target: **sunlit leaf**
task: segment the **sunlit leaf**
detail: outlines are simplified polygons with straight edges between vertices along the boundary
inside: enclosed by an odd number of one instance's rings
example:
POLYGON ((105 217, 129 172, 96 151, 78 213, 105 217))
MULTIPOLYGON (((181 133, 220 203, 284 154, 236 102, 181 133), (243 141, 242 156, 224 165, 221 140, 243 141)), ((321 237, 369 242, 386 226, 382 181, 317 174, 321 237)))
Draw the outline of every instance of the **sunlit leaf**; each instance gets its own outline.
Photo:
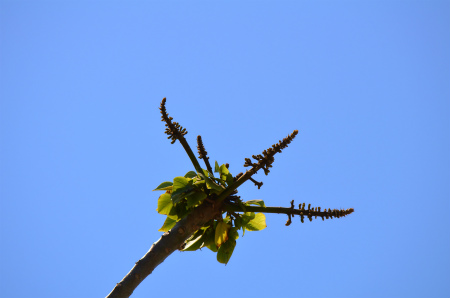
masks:
POLYGON ((179 190, 184 188, 190 184, 192 184, 192 179, 179 176, 177 177, 175 177, 173 181, 173 190, 171 191, 175 192, 179 190))
POLYGON ((263 200, 252 200, 244 202, 244 204, 249 205, 255 205, 263 207, 266 207, 263 200))
POLYGON ((202 237, 203 239, 203 234, 200 234, 200 235, 193 239, 189 241, 187 241, 185 248, 184 247, 183 251, 193 251, 197 250, 202 247, 203 242, 202 237))
POLYGON ((160 190, 172 190, 172 187, 173 183, 171 182, 165 182, 161 183, 158 187, 153 190, 153 191, 160 190))
POLYGON ((234 180, 231 174, 225 164, 224 164, 219 167, 220 179, 224 182, 226 182, 228 186, 234 183, 234 180))
POLYGON ((255 218, 249 221, 245 226, 247 230, 252 231, 257 231, 262 230, 267 227, 265 220, 265 215, 262 213, 257 213, 255 216, 255 218))
POLYGON ((255 217, 255 213, 253 212, 247 212, 242 215, 242 217, 243 223, 246 224, 251 220, 253 220, 255 217))
POLYGON ((225 264, 226 265, 229 261, 236 245, 236 241, 234 239, 230 239, 224 243, 223 244, 218 250, 217 253, 217 260, 221 263, 225 264))
POLYGON ((172 194, 171 198, 174 204, 178 203, 181 200, 186 197, 186 195, 192 191, 193 191, 193 180, 189 178, 181 177, 175 177, 174 180, 172 194))
POLYGON ((226 166, 227 165, 223 164, 219 167, 219 174, 222 175, 220 176, 225 175, 229 173, 229 171, 226 166))
POLYGON ((215 193, 219 193, 223 191, 223 188, 215 183, 209 178, 202 174, 199 174, 205 181, 208 189, 215 191, 215 193))
POLYGON ((190 172, 186 173, 184 177, 187 178, 193 178, 197 176, 197 173, 193 171, 188 171, 190 172))
POLYGON ((225 180, 228 186, 232 185, 234 183, 234 179, 231 173, 228 173, 226 176, 225 180))
POLYGON ((214 172, 219 172, 219 166, 217 161, 215 161, 215 167, 214 172))
POLYGON ((225 242, 228 240, 228 231, 231 227, 231 225, 226 223, 226 222, 221 221, 223 222, 218 222, 218 223, 215 230, 215 244, 218 248, 219 247, 225 242))
POLYGON ((158 231, 163 232, 167 232, 174 227, 177 221, 168 216, 165 221, 163 225, 158 231))
POLYGON ((173 206, 173 204, 171 198, 171 194, 170 194, 166 192, 159 197, 157 207, 157 212, 161 214, 168 215, 171 210, 173 206))

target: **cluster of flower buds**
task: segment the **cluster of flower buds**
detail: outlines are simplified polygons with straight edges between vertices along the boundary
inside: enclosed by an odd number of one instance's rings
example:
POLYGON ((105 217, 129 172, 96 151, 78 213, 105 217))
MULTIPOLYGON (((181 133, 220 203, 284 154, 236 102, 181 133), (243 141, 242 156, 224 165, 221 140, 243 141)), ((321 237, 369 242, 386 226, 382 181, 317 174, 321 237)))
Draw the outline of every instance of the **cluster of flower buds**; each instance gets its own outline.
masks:
POLYGON ((274 161, 274 155, 277 153, 281 153, 283 149, 285 149, 292 141, 298 133, 298 130, 294 130, 292 134, 289 135, 281 141, 276 144, 272 145, 272 147, 268 149, 263 151, 262 154, 256 155, 252 155, 252 158, 258 161, 257 163, 252 163, 251 159, 245 157, 245 162, 244 167, 253 167, 249 171, 255 174, 258 170, 262 168, 266 176, 270 172, 269 168, 271 168, 274 161))
POLYGON ((176 140, 182 137, 187 134, 187 130, 180 125, 180 124, 176 122, 172 122, 173 118, 168 116, 168 114, 165 107, 166 99, 167 98, 163 98, 163 99, 160 106, 160 111, 162 115, 162 120, 160 121, 165 121, 165 127, 166 125, 165 134, 169 135, 168 136, 168 139, 171 139, 171 144, 175 143, 176 140))
POLYGON ((201 159, 205 159, 206 160, 210 158, 208 156, 207 158, 207 153, 203 144, 202 139, 200 135, 198 135, 197 138, 197 146, 200 160, 201 159))
POLYGON ((355 211, 354 210, 353 208, 345 209, 347 210, 341 209, 326 209, 325 207, 324 211, 321 211, 321 207, 316 207, 311 208, 311 204, 308 204, 308 206, 306 210, 305 208, 305 203, 301 204, 299 204, 300 214, 302 224, 304 221, 304 216, 308 217, 308 218, 311 222, 314 215, 314 218, 320 217, 323 219, 322 220, 331 218, 332 219, 333 217, 337 218, 344 217, 349 214, 350 214, 355 211))

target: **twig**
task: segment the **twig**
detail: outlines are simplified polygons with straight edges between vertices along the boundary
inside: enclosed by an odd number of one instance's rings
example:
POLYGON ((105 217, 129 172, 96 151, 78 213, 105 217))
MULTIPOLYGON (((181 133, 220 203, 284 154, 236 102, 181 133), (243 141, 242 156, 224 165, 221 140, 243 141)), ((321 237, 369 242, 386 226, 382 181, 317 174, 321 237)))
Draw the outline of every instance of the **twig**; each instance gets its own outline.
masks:
POLYGON ((320 217, 324 220, 325 219, 336 217, 337 218, 343 217, 354 212, 354 209, 352 208, 344 210, 345 209, 330 209, 322 211, 320 207, 313 208, 311 209, 309 203, 308 209, 305 209, 305 204, 303 204, 303 207, 299 206, 301 208, 297 209, 282 207, 269 207, 249 206, 245 206, 245 211, 241 206, 233 204, 226 204, 224 207, 225 210, 229 212, 251 212, 274 213, 292 215, 300 215, 303 223, 303 217, 308 217, 311 221, 313 216, 314 218, 320 217))
POLYGON ((190 147, 184 137, 187 133, 186 129, 181 126, 176 122, 172 122, 173 118, 168 116, 165 106, 166 98, 163 98, 160 106, 160 110, 162 115, 162 121, 164 121, 167 123, 165 124, 166 128, 165 132, 169 137, 167 138, 172 139, 171 143, 173 144, 177 139, 179 141, 185 150, 189 157, 194 167, 198 173, 203 173, 202 169, 190 147))

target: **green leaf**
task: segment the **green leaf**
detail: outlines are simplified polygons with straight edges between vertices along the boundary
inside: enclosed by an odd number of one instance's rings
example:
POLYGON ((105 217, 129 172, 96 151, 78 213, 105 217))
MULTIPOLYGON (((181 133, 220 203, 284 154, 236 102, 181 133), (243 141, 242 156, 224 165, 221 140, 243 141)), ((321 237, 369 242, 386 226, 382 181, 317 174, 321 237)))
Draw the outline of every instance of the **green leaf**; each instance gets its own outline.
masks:
POLYGON ((263 207, 266 207, 263 200, 252 200, 244 202, 244 204, 249 205, 255 205, 263 207))
POLYGON ((181 177, 175 177, 174 180, 172 194, 171 198, 174 204, 178 203, 179 202, 184 198, 186 197, 189 192, 193 191, 193 180, 189 178, 181 177))
POLYGON ((200 249, 203 243, 203 234, 201 234, 195 238, 191 240, 186 242, 186 245, 183 251, 194 251, 200 249))
POLYGON ((180 177, 175 177, 173 181, 173 190, 171 191, 175 192, 179 190, 179 189, 183 189, 191 183, 192 179, 179 176, 180 177))
POLYGON ((215 252, 219 251, 218 250, 218 249, 215 244, 208 244, 210 245, 205 245, 205 247, 206 247, 212 251, 215 252))
POLYGON ((197 176, 197 173, 193 171, 190 171, 186 173, 184 177, 187 178, 193 178, 197 176))
POLYGON ((170 194, 166 192, 159 197, 157 207, 157 211, 158 213, 166 215, 169 214, 173 206, 173 204, 171 198, 171 194, 170 194))
POLYGON ((232 239, 237 240, 239 237, 238 228, 236 227, 231 227, 229 231, 229 239, 232 239))
POLYGON ((225 164, 222 164, 219 168, 219 172, 220 176, 225 175, 229 173, 228 169, 227 169, 225 164))
POLYGON ((245 226, 246 229, 250 231, 257 231, 262 230, 267 227, 265 220, 265 215, 262 213, 257 213, 255 216, 255 218, 249 221, 245 226))
POLYGON ((242 228, 242 220, 241 216, 237 215, 234 220, 235 227, 238 229, 242 228))
POLYGON ((218 194, 222 192, 224 189, 220 186, 215 183, 209 178, 202 174, 198 174, 205 180, 207 187, 207 188, 212 190, 216 193, 218 194))
POLYGON ((204 233, 204 237, 203 242, 204 240, 204 246, 213 245, 215 246, 214 242, 215 232, 214 228, 212 227, 208 227, 204 233))
POLYGON ((193 185, 198 189, 196 190, 202 190, 202 189, 206 183, 205 180, 198 180, 196 181, 195 181, 193 185))
POLYGON ((249 222, 249 221, 254 219, 255 217, 255 213, 253 212, 247 212, 242 215, 242 219, 245 225, 246 224, 249 222))
POLYGON ((161 190, 172 190, 172 187, 173 183, 171 182, 164 182, 162 183, 155 189, 152 191, 161 190))
POLYGON ((221 263, 225 264, 226 265, 229 261, 236 245, 236 241, 233 239, 229 239, 229 240, 222 244, 218 250, 217 255, 217 260, 221 263))
POLYGON ((158 231, 163 232, 167 232, 172 228, 174 227, 177 221, 168 216, 165 221, 163 225, 158 231))
POLYGON ((225 242, 228 240, 228 231, 231 227, 231 225, 226 223, 226 222, 221 221, 223 222, 218 222, 215 231, 215 244, 218 248, 219 247, 225 242))
POLYGON ((217 161, 215 161, 215 168, 214 172, 219 172, 219 166, 217 161))
POLYGON ((234 181, 233 177, 227 168, 225 164, 224 164, 219 167, 220 179, 223 181, 221 182, 226 182, 228 186, 229 186, 234 183, 234 181))
POLYGON ((206 247, 212 251, 215 252, 218 250, 215 244, 215 229, 211 226, 205 231, 203 241, 204 241, 203 246, 206 247))
POLYGON ((187 196, 187 206, 188 208, 196 205, 200 202, 201 202, 207 197, 206 193, 205 193, 201 191, 196 191, 187 196))
POLYGON ((186 201, 182 201, 174 205, 169 214, 171 216, 176 216, 176 218, 180 219, 185 217, 186 215, 190 213, 191 210, 188 210, 187 207, 187 203, 186 201))

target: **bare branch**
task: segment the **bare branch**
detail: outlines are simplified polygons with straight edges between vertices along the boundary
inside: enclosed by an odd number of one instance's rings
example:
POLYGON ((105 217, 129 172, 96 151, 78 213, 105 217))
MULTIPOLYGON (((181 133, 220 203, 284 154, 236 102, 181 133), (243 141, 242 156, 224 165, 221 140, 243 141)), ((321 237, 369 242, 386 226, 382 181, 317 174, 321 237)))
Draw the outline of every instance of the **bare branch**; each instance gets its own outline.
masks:
POLYGON ((335 217, 336 218, 344 217, 354 212, 354 209, 352 208, 344 210, 345 209, 325 209, 322 212, 320 207, 311 208, 311 204, 308 205, 308 209, 305 209, 305 203, 299 205, 299 209, 293 209, 293 202, 291 202, 291 207, 288 208, 284 207, 269 207, 249 206, 245 206, 245 210, 240 206, 236 204, 231 204, 227 203, 224 207, 226 211, 231 212, 250 212, 273 213, 291 215, 291 216, 298 215, 301 217, 301 221, 304 222, 304 217, 308 217, 311 222, 313 218, 321 217, 322 220, 331 218, 335 217))

